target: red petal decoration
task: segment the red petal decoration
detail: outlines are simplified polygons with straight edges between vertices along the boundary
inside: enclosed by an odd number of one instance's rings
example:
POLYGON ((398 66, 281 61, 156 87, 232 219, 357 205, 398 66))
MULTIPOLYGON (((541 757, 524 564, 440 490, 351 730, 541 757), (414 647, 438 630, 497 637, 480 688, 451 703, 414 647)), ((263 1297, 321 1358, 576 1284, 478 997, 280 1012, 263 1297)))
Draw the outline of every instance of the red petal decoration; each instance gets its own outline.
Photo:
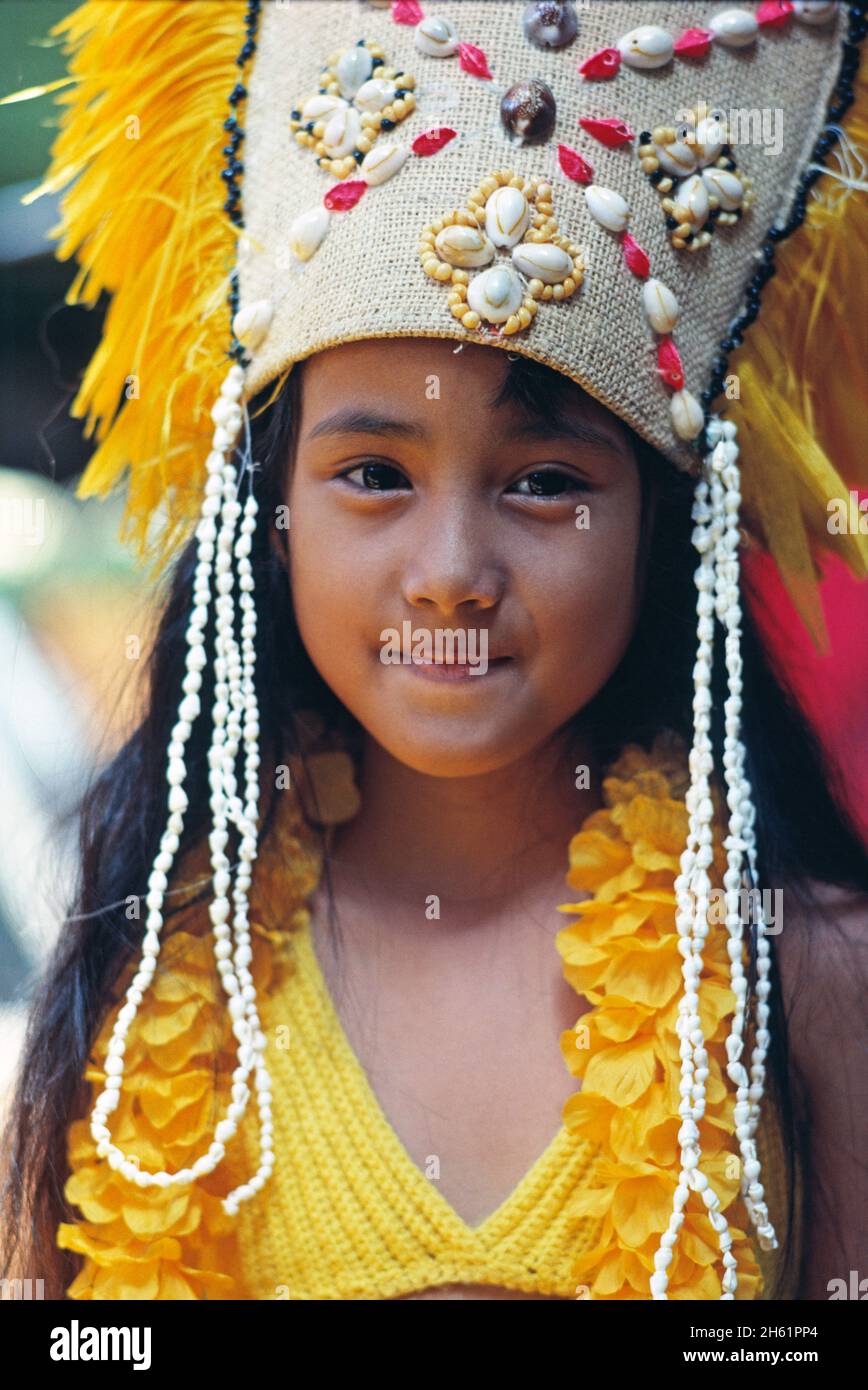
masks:
POLYGON ((712 31, 698 28, 688 28, 674 44, 674 52, 681 58, 694 58, 705 57, 709 52, 714 35, 712 31))
POLYGON ((621 235, 621 243, 625 261, 632 273, 640 278, 646 278, 650 272, 650 262, 647 254, 642 247, 638 244, 630 233, 625 231, 621 235))
POLYGON ((660 339, 658 347, 658 369, 667 385, 674 390, 684 389, 685 381, 680 355, 672 338, 667 336, 660 339))
POLYGON ((609 80, 617 75, 621 64, 621 54, 618 48, 605 48, 598 51, 585 60, 579 67, 578 71, 587 80, 609 80))
POLYGON ((558 144, 557 149, 560 167, 568 177, 581 184, 592 184, 594 177, 594 172, 592 166, 577 150, 564 144, 558 144))
POLYGON ((790 0, 765 0, 759 6, 755 14, 756 19, 759 25, 768 28, 780 28, 785 25, 794 11, 794 6, 790 0))
POLYGON ((342 211, 351 209, 360 199, 368 187, 366 180, 349 180, 332 187, 325 195, 323 200, 325 207, 332 211, 342 211))
POLYGON ((416 0, 393 0, 391 8, 391 17, 394 22, 413 26, 418 25, 424 17, 424 12, 416 0))
POLYGON ((477 77, 492 80, 492 75, 489 69, 486 56, 482 49, 472 44, 461 42, 459 46, 459 59, 460 67, 465 71, 477 77))
POLYGON ((411 146, 413 153, 420 156, 427 156, 435 153, 443 147, 456 136, 457 132, 453 128, 445 127, 436 127, 420 134, 414 139, 411 146))
POLYGON ((608 118, 602 119, 582 117, 579 121, 580 126, 589 134, 608 147, 616 147, 624 144, 635 138, 635 132, 622 120, 615 118, 608 118))

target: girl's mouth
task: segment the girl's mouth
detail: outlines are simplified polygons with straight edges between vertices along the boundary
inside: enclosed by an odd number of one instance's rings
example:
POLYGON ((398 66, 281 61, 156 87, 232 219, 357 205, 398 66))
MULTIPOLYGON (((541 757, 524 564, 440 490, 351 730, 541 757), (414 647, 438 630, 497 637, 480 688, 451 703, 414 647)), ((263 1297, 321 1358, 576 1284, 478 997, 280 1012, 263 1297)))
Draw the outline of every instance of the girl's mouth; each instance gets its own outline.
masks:
POLYGON ((412 662, 404 668, 426 680, 433 681, 480 681, 503 670, 512 661, 511 657, 489 658, 484 667, 482 663, 434 662, 412 662))

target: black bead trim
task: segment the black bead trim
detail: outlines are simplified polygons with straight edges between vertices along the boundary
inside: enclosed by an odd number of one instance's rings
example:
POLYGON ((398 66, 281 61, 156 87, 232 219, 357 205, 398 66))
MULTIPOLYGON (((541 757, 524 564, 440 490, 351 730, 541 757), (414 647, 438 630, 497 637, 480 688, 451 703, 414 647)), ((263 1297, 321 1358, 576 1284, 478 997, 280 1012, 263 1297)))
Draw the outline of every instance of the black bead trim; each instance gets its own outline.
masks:
MULTIPOLYGON (((727 373, 727 355, 743 343, 743 333, 758 317, 762 287, 776 274, 774 259, 776 245, 787 238, 801 226, 806 213, 808 192, 821 175, 821 171, 815 169, 803 171, 787 220, 774 223, 767 232, 763 243, 756 254, 760 264, 750 279, 745 292, 746 308, 730 324, 726 334, 719 344, 720 354, 712 360, 710 384, 700 397, 706 413, 706 430, 710 420, 712 403, 721 393, 727 373)), ((854 80, 860 61, 860 44, 868 32, 868 21, 863 0, 847 6, 848 28, 847 37, 842 46, 842 59, 836 84, 827 109, 827 123, 838 123, 854 101, 854 80)), ((824 130, 816 140, 810 162, 820 164, 839 138, 834 131, 824 130)), ((698 437, 706 452, 711 452, 707 435, 704 430, 698 437)), ((729 157, 732 151, 726 145, 722 153, 729 157)))
MULTIPOLYGON (((256 41, 262 0, 248 0, 244 23, 246 38, 235 60, 239 73, 239 80, 229 94, 228 101, 232 111, 223 123, 223 128, 231 134, 231 139, 222 151, 226 164, 219 175, 226 185, 227 195, 223 208, 233 225, 241 228, 245 225, 241 208, 241 190, 239 181, 244 171, 244 164, 235 156, 246 136, 238 120, 238 107, 247 100, 248 90, 243 81, 244 70, 256 51, 256 41)), ((239 306, 239 290, 237 269, 233 268, 230 274, 230 288, 229 295, 231 344, 227 355, 242 366, 249 365, 243 346, 235 337, 231 327, 239 306)), ((300 113, 293 112, 294 118, 300 113)))

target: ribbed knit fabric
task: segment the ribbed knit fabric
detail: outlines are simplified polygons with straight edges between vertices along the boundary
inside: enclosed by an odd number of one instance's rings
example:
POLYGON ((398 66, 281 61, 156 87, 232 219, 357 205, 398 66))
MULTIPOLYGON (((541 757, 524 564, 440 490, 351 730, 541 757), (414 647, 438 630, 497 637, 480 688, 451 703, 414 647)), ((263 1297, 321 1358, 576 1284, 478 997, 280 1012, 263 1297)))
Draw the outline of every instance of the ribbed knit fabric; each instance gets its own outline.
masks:
MULTIPOLYGON (((324 1300, 384 1299, 455 1282, 567 1297, 647 1299, 647 1258, 676 1158, 667 1109, 657 1116, 659 1083, 636 1085, 648 1047, 673 1076, 667 955, 673 951, 672 845, 683 842, 682 761, 662 739, 649 755, 630 745, 604 784, 611 809, 594 813, 569 844, 571 887, 591 886, 580 921, 562 931, 566 974, 574 984, 582 941, 591 944, 606 970, 605 950, 627 953, 616 994, 623 1044, 605 1038, 608 985, 587 988, 599 1007, 584 1015, 596 1040, 580 1091, 566 1073, 562 1127, 503 1203, 475 1229, 468 1226, 412 1159, 386 1117, 343 1028, 319 963, 308 902, 323 869, 317 840, 301 816, 297 792, 281 792, 260 852, 251 897, 253 971, 272 1082, 275 1172, 260 1193, 229 1219, 219 1200, 258 1166, 258 1127, 250 1106, 218 1169, 185 1189, 139 1189, 98 1158, 86 1116, 70 1126, 67 1195, 84 1219, 59 1226, 57 1243, 86 1257, 67 1295, 77 1299, 189 1299, 324 1300), (632 1088, 630 1097, 610 1120, 610 1085, 632 1088), (661 1007, 650 1012, 638 999, 662 990, 661 1007), (641 1127, 647 1147, 634 1148, 641 1127)), ((148 1169, 188 1167, 207 1148, 216 1119, 225 1114, 236 1057, 210 939, 207 839, 185 855, 173 880, 186 903, 169 921, 158 970, 129 1036, 120 1102, 111 1119, 112 1137, 148 1169)), ((779 1256, 753 1250, 724 1139, 733 1105, 718 1079, 727 1018, 720 989, 722 943, 708 955, 708 1005, 720 1019, 709 1038, 712 1072, 708 1172, 725 1199, 739 1249, 739 1298, 770 1297, 779 1256)), ((673 1270, 672 1298, 719 1298, 718 1253, 705 1216, 694 1210, 673 1270)), ((759 1134, 764 1182, 779 1235, 785 1205, 783 1153, 767 1106, 759 1134)), ((85 1075, 96 1094, 103 1084, 108 1041, 134 966, 129 964, 117 981, 85 1075)), ((339 819, 339 803, 357 804, 338 753, 323 801, 339 819)), ((568 1029, 560 1041, 574 1075, 579 1074, 576 1035, 568 1029)))
POLYGON ((269 1204, 250 1203, 243 1208, 241 1245, 245 1284, 251 1297, 334 1299, 387 1298, 447 1282, 493 1284, 524 1291, 575 1296, 570 1267, 578 1246, 593 1239, 599 1223, 587 1217, 573 1230, 568 1207, 593 1158, 592 1147, 574 1138, 563 1127, 504 1203, 476 1229, 469 1227, 410 1157, 383 1112, 337 1016, 316 957, 309 925, 292 936, 296 972, 281 992, 268 1000, 268 1032, 283 1024, 289 1027, 289 1047, 272 1055, 272 1080, 282 1102, 275 1115, 275 1151, 281 1153, 285 1177, 274 1185, 269 1204))

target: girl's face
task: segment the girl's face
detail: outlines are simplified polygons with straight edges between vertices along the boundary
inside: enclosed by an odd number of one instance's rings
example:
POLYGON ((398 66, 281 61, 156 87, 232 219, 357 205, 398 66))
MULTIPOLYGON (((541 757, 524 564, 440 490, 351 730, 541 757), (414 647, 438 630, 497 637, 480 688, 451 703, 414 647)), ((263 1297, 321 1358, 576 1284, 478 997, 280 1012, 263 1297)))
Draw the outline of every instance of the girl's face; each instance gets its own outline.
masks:
POLYGON ((640 479, 627 432, 616 417, 576 387, 564 393, 561 413, 535 418, 514 402, 494 404, 510 366, 503 350, 439 339, 362 340, 318 353, 304 363, 297 451, 289 485, 289 563, 294 605, 302 640, 317 671, 372 738, 403 764, 431 776, 466 776, 493 771, 533 752, 591 700, 613 672, 627 647, 636 617, 635 585, 640 516, 640 479), (465 674, 441 674, 449 661, 466 661, 465 674), (433 675, 418 663, 421 656, 438 662, 433 675))

